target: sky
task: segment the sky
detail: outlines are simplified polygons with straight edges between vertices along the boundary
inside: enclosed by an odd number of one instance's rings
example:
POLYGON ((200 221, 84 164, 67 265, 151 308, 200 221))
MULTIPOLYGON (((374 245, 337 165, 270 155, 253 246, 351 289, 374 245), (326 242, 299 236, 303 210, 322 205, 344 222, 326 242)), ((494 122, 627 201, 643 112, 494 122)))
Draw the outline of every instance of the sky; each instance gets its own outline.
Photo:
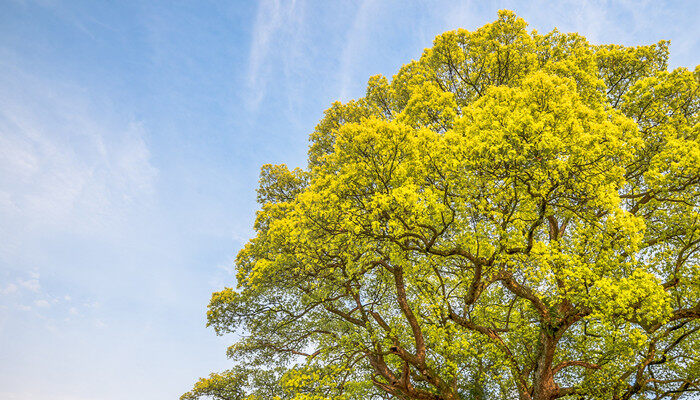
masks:
POLYGON ((260 166, 267 163, 305 167, 309 135, 329 104, 363 96, 367 79, 374 74, 394 75, 401 65, 419 57, 437 34, 457 28, 473 30, 496 19, 498 9, 512 9, 538 31, 578 32, 594 43, 645 44, 671 39, 670 66, 694 68, 700 61, 700 2, 634 1, 307 1, 108 1, 0 0, 0 398, 8 400, 46 400, 177 399, 201 376, 228 368, 225 350, 236 337, 218 337, 206 325, 205 310, 212 292, 235 284, 234 255, 253 234, 252 225, 256 211, 255 194, 260 166))

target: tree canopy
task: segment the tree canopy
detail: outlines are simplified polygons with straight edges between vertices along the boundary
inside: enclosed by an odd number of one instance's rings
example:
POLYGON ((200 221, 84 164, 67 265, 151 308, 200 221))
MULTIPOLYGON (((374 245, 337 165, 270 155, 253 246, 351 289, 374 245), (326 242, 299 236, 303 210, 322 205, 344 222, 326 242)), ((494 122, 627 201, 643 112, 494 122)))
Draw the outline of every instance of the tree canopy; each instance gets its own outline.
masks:
POLYGON ((201 379, 182 399, 212 398, 222 400, 418 399, 447 400, 488 399, 675 399, 696 397, 700 391, 700 133, 698 122, 700 68, 667 70, 668 41, 645 46, 594 45, 578 34, 528 32, 526 22, 509 11, 500 11, 497 20, 472 32, 461 29, 440 34, 418 60, 404 65, 393 78, 370 77, 365 97, 345 103, 333 103, 312 134, 307 168, 291 170, 282 164, 262 167, 254 238, 237 254, 237 286, 212 294, 207 323, 219 334, 235 333, 239 339, 227 352, 236 365, 230 370, 201 379))

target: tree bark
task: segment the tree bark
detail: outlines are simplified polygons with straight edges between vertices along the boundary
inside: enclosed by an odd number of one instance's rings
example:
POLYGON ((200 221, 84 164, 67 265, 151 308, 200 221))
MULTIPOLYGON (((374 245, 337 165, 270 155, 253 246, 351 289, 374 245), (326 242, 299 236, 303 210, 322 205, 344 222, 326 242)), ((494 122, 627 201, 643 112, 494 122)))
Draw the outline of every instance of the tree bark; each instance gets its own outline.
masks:
POLYGON ((546 330, 541 328, 539 342, 539 353, 537 359, 537 364, 533 374, 532 400, 551 400, 555 398, 558 388, 554 381, 553 363, 557 342, 555 334, 546 330))

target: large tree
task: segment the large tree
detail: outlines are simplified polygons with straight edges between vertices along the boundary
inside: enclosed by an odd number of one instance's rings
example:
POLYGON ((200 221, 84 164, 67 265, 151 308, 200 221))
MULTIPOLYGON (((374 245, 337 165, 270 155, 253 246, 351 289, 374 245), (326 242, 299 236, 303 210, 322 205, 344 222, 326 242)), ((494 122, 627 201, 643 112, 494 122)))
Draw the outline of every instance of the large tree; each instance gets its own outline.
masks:
POLYGON ((667 70, 668 42, 645 46, 593 45, 577 34, 527 32, 525 21, 503 10, 496 21, 473 32, 459 29, 440 35, 418 60, 405 65, 391 80, 379 75, 370 79, 365 97, 343 104, 334 102, 312 134, 307 168, 290 170, 284 165, 262 167, 255 235, 237 257, 237 286, 212 294, 207 323, 220 334, 234 332, 239 339, 228 351, 235 364, 231 370, 202 379, 182 399, 381 399, 663 399, 696 398, 700 392, 700 180, 699 68, 667 70))

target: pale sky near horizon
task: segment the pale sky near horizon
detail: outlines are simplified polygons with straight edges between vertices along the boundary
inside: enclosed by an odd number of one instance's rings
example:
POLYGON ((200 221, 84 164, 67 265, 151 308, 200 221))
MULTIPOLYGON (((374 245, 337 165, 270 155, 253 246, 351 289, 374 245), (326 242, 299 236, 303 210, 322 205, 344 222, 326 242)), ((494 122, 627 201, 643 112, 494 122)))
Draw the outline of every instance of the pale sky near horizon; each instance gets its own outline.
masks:
POLYGON ((265 163, 305 166, 308 135, 332 101, 362 97, 368 77, 376 74, 393 75, 401 65, 419 56, 437 34, 460 27, 473 30, 495 19, 498 9, 512 9, 538 31, 578 32, 594 43, 645 44, 671 39, 670 66, 694 68, 700 61, 700 1, 413 1, 233 1, 225 2, 0 0, 0 400, 57 400, 178 399, 199 377, 231 365, 224 352, 234 338, 219 338, 205 326, 205 311, 211 292, 234 284, 233 261, 237 252, 251 236, 259 167, 265 163))

